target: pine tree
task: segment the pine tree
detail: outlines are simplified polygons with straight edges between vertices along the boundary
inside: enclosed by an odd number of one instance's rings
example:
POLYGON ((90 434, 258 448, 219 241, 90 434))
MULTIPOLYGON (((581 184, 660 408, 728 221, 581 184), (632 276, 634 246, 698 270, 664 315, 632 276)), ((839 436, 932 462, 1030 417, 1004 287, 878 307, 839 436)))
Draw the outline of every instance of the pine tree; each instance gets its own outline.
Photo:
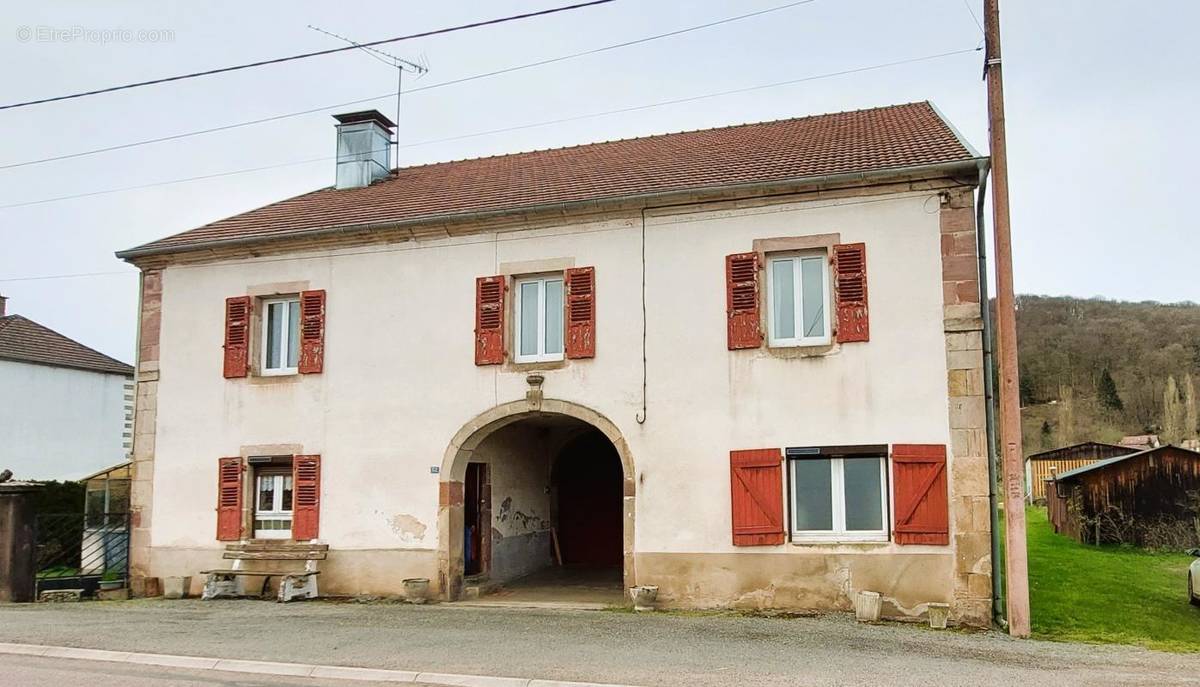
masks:
POLYGON ((1125 407, 1119 395, 1115 382, 1107 368, 1105 368, 1102 373, 1098 387, 1099 398, 1102 405, 1106 408, 1113 411, 1122 411, 1125 407))
POLYGON ((1053 448, 1053 433, 1051 425, 1048 420, 1044 420, 1040 430, 1041 436, 1041 447, 1044 449, 1048 449, 1053 448))

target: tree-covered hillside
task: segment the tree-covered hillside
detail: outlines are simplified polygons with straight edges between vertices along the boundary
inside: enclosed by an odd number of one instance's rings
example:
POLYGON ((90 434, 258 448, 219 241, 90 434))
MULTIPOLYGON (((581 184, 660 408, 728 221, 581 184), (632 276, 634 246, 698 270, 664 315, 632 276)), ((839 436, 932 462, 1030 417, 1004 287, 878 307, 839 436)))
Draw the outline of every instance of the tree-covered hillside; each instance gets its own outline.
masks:
POLYGON ((1177 443, 1197 436, 1200 377, 1200 304, 1184 303, 1127 302, 1027 295, 1018 297, 1018 329, 1025 452, 1088 440, 1114 441, 1127 434, 1158 433, 1165 442, 1177 443))

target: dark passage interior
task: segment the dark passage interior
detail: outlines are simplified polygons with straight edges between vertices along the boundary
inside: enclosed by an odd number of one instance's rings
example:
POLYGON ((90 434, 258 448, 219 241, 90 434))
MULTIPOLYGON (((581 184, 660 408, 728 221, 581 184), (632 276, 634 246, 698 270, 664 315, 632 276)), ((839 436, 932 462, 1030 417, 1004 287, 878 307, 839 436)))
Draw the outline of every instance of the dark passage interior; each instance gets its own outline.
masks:
POLYGON ((466 585, 497 599, 559 601, 582 599, 606 603, 620 603, 623 553, 623 473, 620 457, 611 442, 597 428, 567 416, 546 414, 524 419, 496 430, 475 448, 465 476, 463 544, 466 585))
POLYGON ((553 467, 551 479, 558 503, 558 530, 563 566, 580 566, 598 568, 619 568, 622 564, 622 482, 623 478, 619 458, 611 443, 598 431, 593 430, 569 442, 559 453, 553 467))

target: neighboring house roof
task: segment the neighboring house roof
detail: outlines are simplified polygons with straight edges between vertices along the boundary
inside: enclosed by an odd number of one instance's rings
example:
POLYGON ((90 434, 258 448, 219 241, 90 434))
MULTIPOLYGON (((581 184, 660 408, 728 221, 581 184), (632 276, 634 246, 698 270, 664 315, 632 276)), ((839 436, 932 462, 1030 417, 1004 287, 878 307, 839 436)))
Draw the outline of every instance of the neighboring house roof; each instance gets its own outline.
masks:
POLYGON ((1061 473, 1056 476, 1057 481, 1068 480, 1093 471, 1100 470, 1117 463, 1136 458, 1149 454, 1169 449, 1175 449, 1195 454, 1200 460, 1200 453, 1177 447, 1168 444, 1135 452, 1125 455, 1104 459, 1088 465, 1061 473))
POLYGON ((897 171, 972 160, 978 157, 929 102, 921 102, 871 109, 613 141, 553 149, 399 168, 388 178, 362 188, 337 190, 331 187, 311 192, 118 253, 122 258, 195 249, 231 241, 257 241, 339 229, 362 229, 414 222, 441 221, 488 213, 531 211, 538 208, 745 185, 806 180, 841 174, 897 171))
POLYGON ((108 474, 131 466, 133 462, 128 460, 107 467, 85 476, 81 477, 73 481, 85 482, 108 474))
POLYGON ((20 315, 0 316, 0 359, 131 376, 134 371, 133 367, 101 353, 20 315))
POLYGON ((1062 460, 1084 449, 1133 452, 1135 449, 1128 446, 1089 441, 1039 452, 1028 455, 1025 460, 1062 460))

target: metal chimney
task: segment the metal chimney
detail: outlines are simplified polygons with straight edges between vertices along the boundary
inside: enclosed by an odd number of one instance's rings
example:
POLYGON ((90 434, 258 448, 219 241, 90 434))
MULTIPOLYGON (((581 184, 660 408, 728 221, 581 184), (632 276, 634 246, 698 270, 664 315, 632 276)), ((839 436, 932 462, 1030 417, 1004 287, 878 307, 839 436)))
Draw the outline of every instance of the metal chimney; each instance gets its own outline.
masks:
POLYGON ((336 189, 362 188, 390 174, 392 133, 397 125, 377 110, 334 115, 337 122, 337 142, 336 189))

